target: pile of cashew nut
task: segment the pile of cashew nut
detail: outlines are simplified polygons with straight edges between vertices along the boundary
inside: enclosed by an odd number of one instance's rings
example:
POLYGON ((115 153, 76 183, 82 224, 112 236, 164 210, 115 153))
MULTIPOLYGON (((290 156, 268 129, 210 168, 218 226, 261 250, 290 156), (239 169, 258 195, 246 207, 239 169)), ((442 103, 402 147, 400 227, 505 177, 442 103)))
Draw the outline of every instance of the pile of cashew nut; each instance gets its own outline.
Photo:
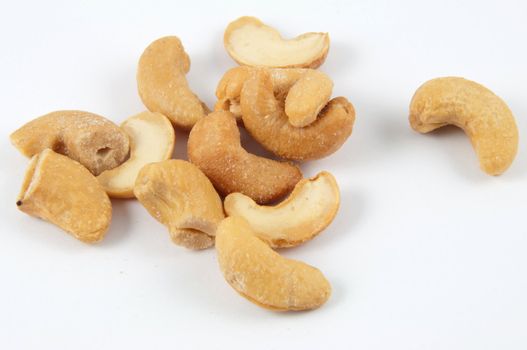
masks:
MULTIPOLYGON (((302 262, 281 257, 275 249, 294 247, 311 240, 329 226, 335 217, 340 206, 340 193, 335 177, 326 170, 311 178, 304 178, 298 163, 330 156, 340 148, 351 134, 355 119, 355 107, 344 97, 332 97, 333 83, 330 77, 317 69, 324 61, 329 51, 329 36, 325 33, 307 33, 290 40, 283 39, 278 31, 253 17, 242 17, 229 24, 224 34, 224 44, 228 53, 240 66, 228 70, 216 86, 217 101, 212 112, 190 89, 185 76, 190 70, 190 59, 178 37, 168 36, 154 41, 144 51, 139 60, 137 71, 138 93, 147 110, 128 118, 119 126, 104 117, 89 112, 66 110, 56 111, 30 121, 11 134, 12 144, 24 155, 31 158, 16 204, 21 211, 51 222, 81 241, 91 243, 102 240, 110 225, 112 213, 111 198, 136 198, 153 217, 167 228, 173 243, 190 249, 203 249, 215 246, 220 269, 228 283, 240 294, 257 305, 274 310, 304 310, 317 308, 327 301, 331 293, 331 286, 320 270, 302 262), (274 155, 274 159, 251 154, 242 147, 239 134, 242 127, 259 143, 274 155), (175 128, 189 131, 187 160, 171 159, 175 142, 175 128)), ((518 148, 518 132, 513 115, 503 100, 482 85, 462 78, 446 77, 431 80, 420 86, 410 102, 410 126, 418 132, 427 133, 448 124, 462 128, 470 139, 484 171, 492 175, 500 175, 511 165, 518 148)))

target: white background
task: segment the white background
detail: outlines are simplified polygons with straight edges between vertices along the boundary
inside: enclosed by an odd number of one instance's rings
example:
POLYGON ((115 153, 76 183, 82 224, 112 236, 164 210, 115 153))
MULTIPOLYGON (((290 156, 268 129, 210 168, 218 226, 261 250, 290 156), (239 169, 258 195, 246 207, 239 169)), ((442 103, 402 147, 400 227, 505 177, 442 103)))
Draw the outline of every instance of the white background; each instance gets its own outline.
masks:
MULTIPOLYGON (((527 21, 526 1, 301 1, 207 3, 171 1, 162 2, 96 1, 3 2, 0 14, 0 95, 1 103, 0 152, 0 349, 101 349, 200 348, 259 349, 493 349, 527 349, 527 138, 527 21), (333 295, 327 304, 315 312, 277 313, 261 309, 238 296, 223 279, 213 249, 193 253, 171 243, 166 230, 135 201, 115 200, 112 225, 103 243, 86 246, 49 224, 17 211, 15 202, 28 161, 9 144, 8 135, 25 122, 56 109, 90 110, 118 122, 144 109, 136 92, 135 73, 137 59, 151 40, 170 34, 179 36, 191 58, 190 86, 211 107, 215 101, 214 90, 224 71, 235 65, 223 49, 222 36, 227 23, 242 15, 255 15, 291 37, 306 31, 329 31, 332 45, 323 70, 335 80, 334 94, 347 96, 356 107, 357 117, 353 135, 339 151, 328 158, 303 165, 304 174, 309 177, 324 169, 334 173, 341 187, 342 206, 333 224, 317 239, 283 254, 319 267, 333 284, 333 295), (427 79, 453 74, 481 82, 504 99, 516 116, 521 138, 519 153, 511 168, 501 177, 490 177, 480 171, 474 152, 463 132, 451 127, 428 136, 415 133, 407 125, 408 105, 415 89, 427 79)), ((175 157, 186 156, 186 136, 179 131, 175 157)))

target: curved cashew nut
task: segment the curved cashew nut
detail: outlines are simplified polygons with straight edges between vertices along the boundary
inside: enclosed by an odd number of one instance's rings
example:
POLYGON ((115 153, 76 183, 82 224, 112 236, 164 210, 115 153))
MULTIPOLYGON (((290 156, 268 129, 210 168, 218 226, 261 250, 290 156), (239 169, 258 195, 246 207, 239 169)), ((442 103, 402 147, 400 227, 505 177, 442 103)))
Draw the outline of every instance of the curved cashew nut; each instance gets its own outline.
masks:
POLYGON ((462 128, 469 138, 478 156, 481 168, 490 175, 498 175, 504 172, 511 164, 517 152, 518 142, 518 131, 513 114, 503 100, 482 85, 472 81, 457 77, 444 77, 430 80, 422 85, 413 96, 410 106, 410 115, 409 119, 411 127, 418 132, 426 133, 446 125, 451 124, 462 128))
POLYGON ((65 155, 87 167, 95 176, 105 170, 114 168, 125 160, 129 152, 129 140, 127 135, 115 124, 103 117, 89 112, 64 110, 53 112, 32 120, 11 134, 10 139, 14 146, 27 157, 31 157, 47 148, 52 149, 58 153, 65 155))
POLYGON ((227 282, 240 294, 252 302, 262 307, 278 311, 315 309, 325 303, 331 295, 331 286, 324 276, 318 269, 299 261, 283 258, 266 244, 255 236, 246 220, 240 217, 228 217, 221 222, 217 230, 216 247, 220 268, 227 282))
POLYGON ((219 192, 225 195, 234 192, 241 192, 261 203, 269 202, 278 198, 289 192, 302 177, 300 169, 295 165, 285 162, 281 162, 256 156, 245 151, 240 144, 240 136, 235 119, 230 112, 219 111, 212 113, 198 122, 191 131, 188 142, 188 156, 190 161, 197 166, 208 176, 219 192))
POLYGON ((198 120, 206 115, 209 111, 205 104, 191 91, 184 74, 190 70, 190 60, 178 38, 174 36, 167 36, 159 39, 151 43, 144 51, 139 61, 137 72, 137 82, 139 95, 147 108, 153 112, 159 112, 169 118, 173 124, 189 130, 198 120))

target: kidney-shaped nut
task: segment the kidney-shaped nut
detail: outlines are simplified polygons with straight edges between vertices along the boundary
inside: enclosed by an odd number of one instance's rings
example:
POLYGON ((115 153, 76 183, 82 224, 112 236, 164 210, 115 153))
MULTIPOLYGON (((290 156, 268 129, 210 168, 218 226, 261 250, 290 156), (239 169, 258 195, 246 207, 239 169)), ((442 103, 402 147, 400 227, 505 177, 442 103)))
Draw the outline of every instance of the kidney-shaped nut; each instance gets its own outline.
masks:
POLYGON ((94 176, 83 166, 77 162, 67 157, 46 149, 32 158, 27 170, 23 184, 16 204, 20 210, 30 215, 41 218, 58 226, 80 240, 89 243, 100 241, 104 236, 111 221, 112 208, 109 198, 94 176))
POLYGON ((243 149, 240 142, 240 134, 234 117, 230 112, 218 111, 212 113, 198 122, 191 131, 188 142, 188 154, 189 160, 200 168, 209 178, 221 194, 226 195, 233 192, 240 192, 250 197, 259 203, 265 203, 279 198, 289 192, 302 177, 301 171, 297 166, 290 163, 277 161, 250 154, 243 149))
POLYGON ((167 36, 152 42, 145 50, 140 58, 137 71, 137 82, 139 95, 147 108, 151 111, 160 113, 168 117, 172 123, 185 129, 190 129, 196 121, 205 116, 209 110, 190 89, 185 76, 190 68, 190 60, 184 49, 180 39, 174 36, 167 36))
POLYGON ((95 175, 99 175, 102 171, 114 168, 122 163, 129 154, 129 140, 127 134, 116 125, 105 118, 95 114, 82 111, 64 110, 50 113, 35 119, 29 122, 11 134, 10 139, 14 146, 27 157, 31 157, 47 148, 65 155, 87 167, 95 175))
POLYGON ((311 32, 303 34, 293 39, 287 40, 282 38, 279 32, 273 28, 264 24, 258 18, 245 16, 237 19, 229 24, 224 33, 224 46, 231 57, 238 63, 242 65, 270 67, 293 67, 316 68, 323 63, 328 53, 330 40, 327 33, 319 33, 311 32))
POLYGON ((214 245, 214 238, 218 224, 224 217, 222 202, 210 181, 194 164, 181 160, 166 160, 161 162, 148 164, 142 168, 137 177, 134 189, 134 193, 139 201, 153 217, 166 226, 174 243, 190 249, 204 249, 214 245))
MULTIPOLYGON (((304 127, 295 127, 291 125, 286 114, 284 97, 276 96, 271 75, 267 69, 256 69, 242 87, 241 100, 242 118, 245 127, 252 136, 264 147, 275 154, 283 158, 297 160, 305 160, 318 159, 329 155, 338 150, 351 134, 355 118, 355 111, 351 103, 344 97, 333 98, 323 108, 314 122, 304 127)), ((305 104, 311 104, 312 96, 305 96, 305 104)), ((297 100, 301 100, 300 96, 297 100)))
POLYGON ((480 166, 488 175, 498 175, 502 173, 510 166, 516 155, 518 146, 518 131, 514 117, 512 113, 504 101, 487 88, 475 82, 458 77, 446 77, 433 79, 425 83, 415 92, 410 105, 410 115, 409 119, 411 127, 418 132, 426 133, 449 124, 459 127, 467 134, 479 159, 480 166))
POLYGON ((310 179, 304 179, 299 182, 287 199, 274 206, 259 206, 250 198, 240 193, 232 193, 225 198, 224 205, 225 212, 229 216, 237 216, 245 218, 257 236, 274 248, 294 247, 313 238, 331 223, 335 216, 339 207, 340 197, 338 186, 333 176, 327 172, 322 172, 310 179))
POLYGON ((298 310, 305 310, 317 308, 327 301, 331 293, 331 286, 322 273, 317 269, 302 262, 282 257, 256 236, 245 219, 238 217, 228 217, 221 222, 218 228, 216 239, 216 248, 220 268, 227 282, 239 293, 250 301, 260 306, 277 311, 298 310))
POLYGON ((166 117, 159 113, 154 113, 147 111, 131 117, 126 120, 121 124, 121 128, 127 133, 130 139, 130 156, 128 160, 119 166, 110 170, 104 172, 97 177, 99 181, 109 195, 116 198, 134 198, 133 189, 137 175, 143 166, 149 163, 157 162, 165 160, 171 157, 175 141, 175 135, 174 130, 170 122, 166 117))

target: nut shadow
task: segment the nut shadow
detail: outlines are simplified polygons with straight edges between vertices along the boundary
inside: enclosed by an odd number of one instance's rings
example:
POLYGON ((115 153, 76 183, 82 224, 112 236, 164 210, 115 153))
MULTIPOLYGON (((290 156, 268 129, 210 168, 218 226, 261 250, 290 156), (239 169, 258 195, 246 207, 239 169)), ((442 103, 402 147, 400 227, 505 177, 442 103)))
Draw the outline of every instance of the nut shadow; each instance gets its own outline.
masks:
POLYGON ((133 199, 115 199, 111 198, 112 206, 112 221, 109 229, 105 237, 98 245, 102 247, 112 247, 121 244, 122 242, 130 237, 130 230, 131 224, 130 207, 135 200, 133 199))

